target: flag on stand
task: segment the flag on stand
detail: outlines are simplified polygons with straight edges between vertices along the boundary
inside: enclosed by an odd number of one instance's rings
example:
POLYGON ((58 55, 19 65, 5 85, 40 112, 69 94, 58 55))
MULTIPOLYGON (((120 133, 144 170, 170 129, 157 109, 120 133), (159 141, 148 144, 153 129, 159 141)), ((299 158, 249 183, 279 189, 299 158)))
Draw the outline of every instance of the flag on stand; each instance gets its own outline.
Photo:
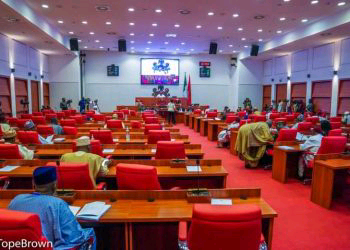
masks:
POLYGON ((187 93, 188 105, 191 105, 192 104, 191 89, 191 83, 190 76, 189 74, 188 86, 187 93))
POLYGON ((186 72, 184 78, 183 92, 187 91, 186 90, 187 82, 186 76, 186 72))

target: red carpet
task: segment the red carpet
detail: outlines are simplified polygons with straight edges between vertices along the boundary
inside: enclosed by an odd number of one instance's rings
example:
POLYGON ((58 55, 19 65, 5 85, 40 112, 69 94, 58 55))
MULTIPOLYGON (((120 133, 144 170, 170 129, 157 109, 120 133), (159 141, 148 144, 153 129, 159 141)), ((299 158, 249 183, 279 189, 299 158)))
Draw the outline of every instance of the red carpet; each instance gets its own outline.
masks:
POLYGON ((228 149, 223 149, 217 148, 216 142, 210 142, 207 138, 200 135, 182 124, 176 126, 181 129, 181 134, 185 134, 189 135, 192 143, 201 144, 206 158, 221 159, 225 168, 229 173, 227 187, 260 187, 262 190, 262 197, 278 212, 278 217, 275 219, 273 241, 273 248, 278 250, 289 249, 350 249, 350 201, 345 199, 333 203, 332 211, 325 209, 315 204, 310 201, 310 185, 304 185, 297 181, 292 179, 286 184, 282 184, 272 179, 271 169, 268 171, 260 169, 245 169, 242 161, 230 153, 228 149))

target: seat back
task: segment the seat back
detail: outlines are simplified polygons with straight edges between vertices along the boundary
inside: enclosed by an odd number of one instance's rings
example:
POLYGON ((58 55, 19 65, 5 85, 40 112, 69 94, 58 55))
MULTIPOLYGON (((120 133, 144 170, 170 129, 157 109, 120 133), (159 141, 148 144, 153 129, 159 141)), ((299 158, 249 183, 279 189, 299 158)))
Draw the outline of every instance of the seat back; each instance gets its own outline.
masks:
POLYGON ((144 118, 145 124, 158 124, 159 122, 159 121, 158 117, 146 117, 144 118))
POLYGON ((65 110, 61 111, 63 112, 66 118, 68 118, 72 115, 71 110, 65 110))
POLYGON ((46 120, 44 116, 34 116, 33 115, 32 120, 35 125, 46 125, 46 120))
POLYGON ((134 110, 130 110, 129 115, 132 116, 136 116, 136 111, 134 110))
POLYGON ((28 121, 30 121, 30 119, 17 119, 16 122, 16 126, 21 129, 25 128, 24 127, 24 124, 28 121))
POLYGON ((57 112, 56 114, 58 119, 63 119, 65 115, 64 112, 57 112))
POLYGON ((285 118, 277 118, 274 120, 276 124, 282 122, 284 123, 282 124, 286 124, 287 123, 287 119, 285 118))
POLYGON ((17 137, 21 144, 41 144, 39 140, 38 133, 37 131, 18 131, 17 133, 17 137))
POLYGON ((108 128, 123 128, 122 121, 120 120, 107 120, 107 122, 106 123, 108 128))
POLYGON ((51 162, 46 165, 49 166, 55 166, 57 174, 57 186, 59 189, 66 188, 64 189, 87 190, 91 190, 95 189, 95 187, 91 177, 88 163, 66 163, 62 162, 58 168, 55 162, 51 162))
POLYGON ((52 249, 50 244, 42 234, 41 222, 39 216, 36 214, 19 211, 10 210, 6 209, 0 209, 0 233, 2 241, 7 242, 19 242, 24 240, 38 243, 44 247, 38 248, 24 248, 27 249, 37 249, 44 250, 52 249), (44 243, 47 242, 47 244, 44 243))
POLYGON ((20 154, 19 149, 17 144, 0 144, 0 159, 22 159, 21 155, 20 154))
POLYGON ((245 124, 251 123, 251 120, 249 119, 245 120, 241 120, 239 124, 239 127, 243 126, 245 124))
MULTIPOLYGON (((98 155, 102 157, 104 157, 103 150, 101 143, 99 140, 91 140, 90 143, 90 153, 98 155)), ((72 146, 73 153, 77 151, 77 146, 76 141, 73 141, 72 146)))
POLYGON ((37 127, 37 131, 40 135, 49 136, 47 135, 52 135, 54 134, 54 130, 52 126, 48 125, 38 125, 37 127))
POLYGON ((266 122, 266 116, 264 115, 256 115, 254 118, 254 122, 266 122))
POLYGON ((330 122, 332 130, 335 129, 340 129, 342 125, 341 122, 330 122))
POLYGON ((196 111, 195 109, 193 113, 196 115, 200 115, 201 113, 201 109, 196 109, 196 111))
POLYGON ((236 114, 241 118, 245 116, 246 114, 246 112, 245 111, 241 111, 236 114))
POLYGON ((129 115, 129 110, 127 109, 122 109, 121 112, 125 114, 123 115, 129 115))
POLYGON ((31 114, 21 114, 21 119, 32 119, 33 115, 31 114))
POLYGON ((193 208, 192 219, 188 237, 188 243, 189 249, 194 250, 225 249, 252 250, 257 250, 259 247, 261 236, 261 210, 259 206, 255 205, 223 206, 213 206, 209 204, 195 204, 193 208))
POLYGON ((328 136, 342 136, 342 129, 332 129, 331 131, 330 129, 328 136))
MULTIPOLYGON (((6 119, 9 124, 9 125, 14 126, 18 126, 17 121, 19 120, 17 118, 13 117, 7 117, 6 119)), ((30 119, 25 119, 28 120, 30 119)))
POLYGON ((60 125, 63 126, 68 126, 75 127, 76 125, 76 121, 73 119, 63 119, 60 121, 60 125))
POLYGON ((330 117, 329 120, 331 122, 341 122, 342 121, 342 117, 330 117))
POLYGON ((94 110, 90 111, 92 110, 88 111, 84 114, 86 114, 88 118, 92 118, 94 116, 95 112, 94 110))
POLYGON ((122 112, 115 112, 115 114, 116 114, 118 119, 124 119, 124 113, 122 112))
POLYGON ((298 129, 286 129, 282 128, 279 132, 278 136, 276 141, 280 142, 283 141, 294 141, 296 140, 297 130, 298 129))
POLYGON ((311 129, 313 125, 311 122, 302 122, 298 123, 297 131, 301 133, 306 132, 307 132, 311 131, 311 129))
POLYGON ((346 146, 347 138, 343 136, 324 136, 322 139, 320 148, 318 149, 317 154, 336 154, 343 153, 345 150, 346 146))
POLYGON ((93 117, 94 120, 97 121, 105 121, 106 117, 102 114, 95 114, 93 117))
POLYGON ((131 128, 136 129, 140 129, 142 127, 142 123, 139 121, 131 121, 131 128))
POLYGON ((83 124, 84 122, 84 117, 81 115, 74 115, 70 117, 70 119, 74 119, 76 122, 76 124, 83 124))
POLYGON ((180 141, 158 141, 157 144, 155 159, 184 159, 186 158, 184 142, 180 141))
POLYGON ((280 116, 280 113, 271 113, 269 117, 270 120, 275 120, 276 118, 280 118, 281 114, 280 116))
POLYGON ((65 135, 77 135, 78 131, 76 127, 67 126, 63 126, 63 131, 65 135))
POLYGON ((305 121, 307 122, 311 122, 314 126, 315 125, 320 121, 319 118, 320 117, 307 117, 305 121))
POLYGON ((41 112, 32 112, 33 116, 43 116, 43 113, 41 112))
POLYGON ((155 167, 146 165, 134 164, 119 163, 116 168, 116 172, 117 184, 119 190, 162 190, 158 179, 157 171, 155 167))
POLYGON ((235 122, 238 117, 239 116, 231 115, 227 115, 226 118, 225 122, 228 124, 235 122))
POLYGON ((57 118, 57 114, 53 113, 47 113, 45 116, 45 117, 47 121, 51 121, 51 119, 56 118, 57 118))
POLYGON ((145 125, 144 134, 147 135, 148 135, 149 131, 152 130, 162 130, 162 126, 159 124, 147 124, 145 125))
POLYGON ((102 143, 100 144, 111 144, 115 143, 113 141, 112 131, 108 130, 90 130, 90 135, 91 139, 92 137, 96 140, 98 140, 102 143))
POLYGON ((148 134, 148 144, 157 144, 158 141, 171 141, 171 137, 170 132, 169 130, 150 130, 148 134))
POLYGON ((216 112, 207 112, 207 118, 213 118, 217 117, 218 113, 216 112))
POLYGON ((286 115, 285 117, 287 122, 294 122, 295 118, 294 115, 286 115))

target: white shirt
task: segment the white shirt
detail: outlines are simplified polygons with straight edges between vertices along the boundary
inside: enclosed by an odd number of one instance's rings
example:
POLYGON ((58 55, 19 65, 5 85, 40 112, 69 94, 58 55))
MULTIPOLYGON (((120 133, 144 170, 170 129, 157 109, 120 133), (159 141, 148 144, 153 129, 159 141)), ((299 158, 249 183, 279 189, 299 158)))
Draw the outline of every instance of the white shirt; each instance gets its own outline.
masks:
POLYGON ((173 112, 175 111, 175 104, 171 102, 169 102, 167 106, 168 111, 173 112))

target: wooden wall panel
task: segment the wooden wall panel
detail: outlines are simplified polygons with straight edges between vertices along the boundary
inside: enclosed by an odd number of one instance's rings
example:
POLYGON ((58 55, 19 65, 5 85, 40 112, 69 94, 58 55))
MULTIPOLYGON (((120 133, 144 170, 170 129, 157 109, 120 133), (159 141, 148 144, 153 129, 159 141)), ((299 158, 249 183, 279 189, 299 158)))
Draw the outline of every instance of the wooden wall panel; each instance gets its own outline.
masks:
POLYGON ((28 106, 23 106, 21 103, 22 99, 23 101, 27 101, 28 100, 28 96, 27 81, 25 80, 19 79, 15 79, 15 84, 16 102, 16 112, 17 114, 28 113, 28 106))
POLYGON ((292 83, 291 88, 291 100, 302 100, 305 104, 306 102, 306 83, 292 83))
POLYGON ((332 85, 332 81, 323 81, 319 82, 313 82, 312 87, 312 98, 314 105, 314 109, 316 112, 320 111, 320 110, 329 114, 331 109, 331 105, 332 85))
POLYGON ((267 105, 269 106, 271 103, 271 85, 264 85, 263 88, 263 102, 262 106, 263 108, 266 104, 267 105))
POLYGON ((280 100, 285 100, 287 97, 287 84, 276 84, 276 99, 275 99, 278 104, 279 99, 280 100))
POLYGON ((340 115, 344 113, 346 111, 350 111, 350 80, 344 80, 340 81, 339 89, 338 106, 337 114, 340 115))
POLYGON ((9 78, 4 77, 0 77, 0 97, 2 112, 7 113, 5 114, 11 115, 12 111, 11 104, 11 98, 10 83, 9 78))
POLYGON ((32 102, 32 112, 38 112, 39 110, 39 82, 37 81, 31 81, 31 86, 32 102))
POLYGON ((44 106, 50 106, 50 84, 48 83, 44 83, 43 86, 43 90, 44 102, 44 106))

